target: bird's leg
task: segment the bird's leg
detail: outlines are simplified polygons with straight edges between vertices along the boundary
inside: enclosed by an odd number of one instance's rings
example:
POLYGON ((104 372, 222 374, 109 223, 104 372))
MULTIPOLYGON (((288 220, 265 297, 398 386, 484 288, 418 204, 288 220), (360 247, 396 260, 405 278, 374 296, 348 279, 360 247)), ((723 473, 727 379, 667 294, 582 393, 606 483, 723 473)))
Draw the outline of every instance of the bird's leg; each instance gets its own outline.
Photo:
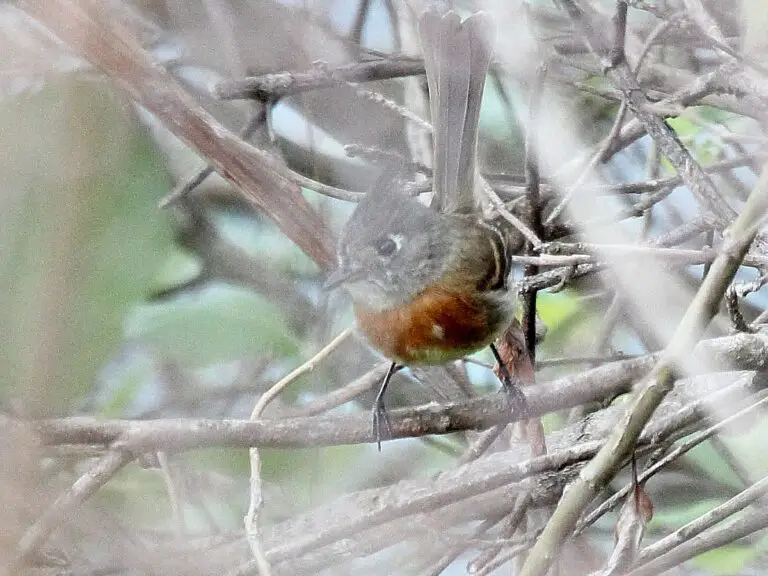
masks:
POLYGON ((506 365, 502 359, 496 346, 492 343, 490 348, 498 364, 504 391, 506 393, 512 407, 513 413, 519 413, 525 416, 528 412, 527 400, 520 387, 512 378, 510 373, 506 365))
POLYGON ((391 423, 388 416, 384 402, 384 396, 389 383, 395 372, 399 370, 403 366, 399 366, 394 362, 392 362, 382 382, 375 399, 372 412, 373 418, 373 432, 377 442, 378 451, 381 452, 382 426, 386 429, 386 434, 385 439, 391 438, 392 432, 391 423))

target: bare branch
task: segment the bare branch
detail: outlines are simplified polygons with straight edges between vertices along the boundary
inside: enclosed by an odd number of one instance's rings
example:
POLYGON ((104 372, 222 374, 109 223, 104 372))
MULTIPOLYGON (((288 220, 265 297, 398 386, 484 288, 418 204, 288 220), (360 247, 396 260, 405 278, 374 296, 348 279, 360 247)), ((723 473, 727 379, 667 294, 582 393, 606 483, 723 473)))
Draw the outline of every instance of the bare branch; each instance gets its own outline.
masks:
POLYGON ((222 99, 237 99, 250 98, 260 100, 266 100, 318 89, 342 86, 350 82, 359 83, 425 74, 423 60, 411 58, 392 58, 349 64, 333 68, 319 66, 306 72, 280 72, 219 83, 214 89, 215 96, 222 99))

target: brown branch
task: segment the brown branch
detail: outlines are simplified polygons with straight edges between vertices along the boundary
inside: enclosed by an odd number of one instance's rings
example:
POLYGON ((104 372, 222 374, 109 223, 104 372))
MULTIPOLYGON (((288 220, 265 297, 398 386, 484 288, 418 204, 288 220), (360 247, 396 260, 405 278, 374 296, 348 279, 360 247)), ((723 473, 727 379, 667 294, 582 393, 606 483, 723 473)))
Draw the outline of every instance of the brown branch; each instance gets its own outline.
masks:
MULTIPOLYGON (((334 445, 374 442, 368 414, 249 420, 167 419, 143 421, 112 420, 78 417, 27 422, 12 420, 5 422, 4 426, 31 426, 45 444, 98 444, 144 452, 163 450, 168 452, 205 447, 285 447, 334 445)), ((652 367, 657 356, 650 355, 612 363, 525 389, 531 417, 614 396, 629 391, 632 384, 652 367)), ((429 434, 442 434, 464 430, 479 430, 510 421, 509 407, 503 394, 492 394, 462 402, 437 406, 433 404, 391 411, 393 438, 417 437, 429 434)), ((729 369, 768 370, 768 337, 758 334, 737 334, 732 336, 703 341, 697 348, 710 365, 714 362, 729 369)))
MULTIPOLYGON (((522 493, 530 493, 530 507, 542 508, 555 502, 566 483, 577 473, 580 463, 594 454, 614 425, 622 407, 614 406, 554 434, 549 438, 552 451, 549 455, 525 459, 526 447, 515 444, 511 450, 496 453, 433 477, 404 480, 396 484, 342 496, 304 515, 276 526, 268 543, 267 557, 274 564, 292 562, 298 557, 322 550, 335 550, 340 542, 344 551, 337 560, 356 552, 370 554, 410 537, 418 537, 424 525, 442 525, 488 518, 498 511, 500 501, 509 502, 522 493), (403 522, 386 538, 382 538, 378 530, 394 521, 403 522)), ((725 399, 743 395, 746 388, 753 392, 753 379, 738 377, 736 383, 725 386, 721 377, 715 382, 709 377, 689 380, 655 417, 652 424, 642 436, 641 445, 650 451, 671 435, 700 421, 713 405, 729 405, 725 399), (686 399, 692 397, 702 398, 694 403, 686 399)), ((242 574, 256 574, 250 570, 242 574)))
MULTIPOLYGON (((191 192, 205 181, 216 169, 210 164, 189 175, 181 181, 165 196, 158 203, 158 208, 165 208, 179 201, 188 196, 191 192)), ((244 140, 248 140, 268 121, 268 106, 262 103, 258 103, 256 111, 252 113, 250 118, 240 130, 238 136, 244 140)))
POLYGON ((286 71, 241 79, 222 82, 214 87, 214 96, 226 100, 248 98, 262 100, 277 98, 308 91, 345 85, 351 82, 360 83, 425 74, 424 63, 422 59, 406 58, 391 58, 343 65, 334 68, 316 67, 309 71, 299 72, 286 71))

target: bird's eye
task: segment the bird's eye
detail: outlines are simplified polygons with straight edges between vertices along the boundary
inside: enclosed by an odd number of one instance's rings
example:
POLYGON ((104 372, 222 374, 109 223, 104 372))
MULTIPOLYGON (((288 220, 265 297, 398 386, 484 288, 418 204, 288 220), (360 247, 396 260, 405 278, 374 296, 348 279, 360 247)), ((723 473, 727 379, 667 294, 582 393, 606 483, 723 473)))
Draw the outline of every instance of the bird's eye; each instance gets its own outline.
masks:
POLYGON ((393 254, 399 247, 398 242, 390 236, 386 236, 379 239, 376 243, 374 247, 378 254, 382 256, 389 256, 393 254))

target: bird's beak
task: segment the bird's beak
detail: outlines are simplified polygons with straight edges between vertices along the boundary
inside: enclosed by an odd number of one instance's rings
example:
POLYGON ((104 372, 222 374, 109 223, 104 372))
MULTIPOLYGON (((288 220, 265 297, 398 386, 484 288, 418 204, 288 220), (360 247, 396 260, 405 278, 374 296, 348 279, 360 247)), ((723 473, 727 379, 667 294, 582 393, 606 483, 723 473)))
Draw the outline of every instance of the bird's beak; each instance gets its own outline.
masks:
POLYGON ((353 281, 363 277, 363 271, 358 269, 345 269, 340 267, 333 271, 326 280, 322 288, 327 291, 332 290, 347 282, 353 281))

